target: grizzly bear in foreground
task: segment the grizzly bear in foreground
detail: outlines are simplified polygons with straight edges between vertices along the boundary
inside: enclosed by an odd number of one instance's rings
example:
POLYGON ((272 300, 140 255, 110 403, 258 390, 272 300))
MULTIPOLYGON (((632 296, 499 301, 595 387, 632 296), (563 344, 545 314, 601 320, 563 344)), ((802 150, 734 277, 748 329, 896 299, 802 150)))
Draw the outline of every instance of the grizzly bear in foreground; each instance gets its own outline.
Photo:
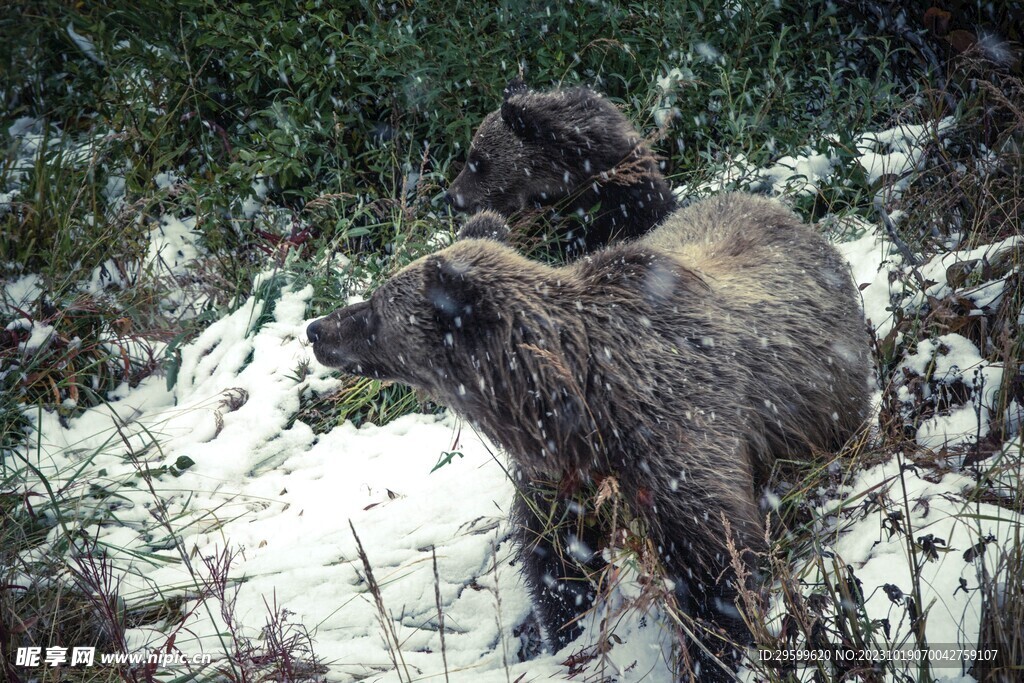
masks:
POLYGON ((631 123, 612 103, 585 87, 542 93, 530 91, 518 79, 508 85, 501 108, 485 117, 473 139, 466 165, 446 194, 454 208, 474 213, 487 208, 509 217, 523 210, 551 208, 561 215, 557 245, 570 259, 610 243, 644 235, 675 209, 675 198, 655 158, 631 123))
MULTIPOLYGON (((586 579, 601 567, 602 531, 581 519, 590 512, 564 497, 552 501, 546 491, 568 491, 614 476, 631 517, 642 521, 684 611, 713 624, 738 645, 750 643, 750 635, 734 605, 738 589, 729 562, 725 518, 747 563, 766 546, 754 488, 776 457, 806 458, 814 450, 836 448, 859 427, 867 409, 867 343, 849 271, 835 250, 782 205, 770 200, 734 194, 706 200, 678 211, 643 239, 600 250, 568 266, 553 267, 528 260, 494 239, 466 239, 408 266, 378 288, 368 301, 343 308, 309 325, 307 334, 319 362, 362 376, 399 381, 421 388, 475 423, 510 455, 518 489, 513 515, 525 573, 547 638, 558 649, 581 633, 576 618, 592 606, 596 588, 586 579), (551 537, 552 516, 583 531, 551 537)), ((689 649, 701 681, 728 680, 720 665, 694 645, 689 649)), ((480 232, 492 233, 493 215, 480 232)), ((721 653, 721 641, 707 643, 721 653)))

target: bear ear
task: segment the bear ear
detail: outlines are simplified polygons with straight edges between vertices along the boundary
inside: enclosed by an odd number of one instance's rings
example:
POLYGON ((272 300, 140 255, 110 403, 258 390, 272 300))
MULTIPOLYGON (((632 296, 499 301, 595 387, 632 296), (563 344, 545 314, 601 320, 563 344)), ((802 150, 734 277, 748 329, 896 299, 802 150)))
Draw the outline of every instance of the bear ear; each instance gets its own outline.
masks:
POLYGON ((489 210, 484 210, 473 215, 465 224, 457 235, 457 240, 470 239, 488 239, 502 243, 508 243, 510 234, 510 230, 504 218, 496 212, 489 210))
POLYGON ((510 98, 516 95, 524 94, 528 92, 528 87, 520 75, 510 81, 503 90, 503 101, 506 101, 510 98))
MULTIPOLYGON (((531 93, 524 88, 521 92, 511 92, 502 104, 500 112, 502 120, 518 138, 532 141, 557 144, 562 152, 581 156, 589 153, 588 134, 586 123, 575 125, 571 121, 578 118, 578 112, 592 110, 595 94, 584 89, 576 89, 546 93, 531 93)), ((510 83, 505 92, 510 92, 514 85, 510 83)))
POLYGON ((430 256, 425 264, 424 287, 424 294, 437 319, 449 326, 457 329, 480 320, 483 307, 482 293, 471 275, 471 267, 467 264, 454 263, 443 255, 430 256))
POLYGON ((503 91, 504 98, 500 111, 503 122, 519 137, 525 139, 539 139, 550 124, 546 119, 546 113, 543 107, 531 106, 531 98, 526 97, 530 92, 527 86, 520 76, 510 81, 503 91))
POLYGON ((517 97, 513 96, 505 99, 501 106, 500 112, 502 120, 516 136, 526 139, 537 139, 541 133, 541 129, 536 119, 537 113, 530 113, 525 97, 517 97))

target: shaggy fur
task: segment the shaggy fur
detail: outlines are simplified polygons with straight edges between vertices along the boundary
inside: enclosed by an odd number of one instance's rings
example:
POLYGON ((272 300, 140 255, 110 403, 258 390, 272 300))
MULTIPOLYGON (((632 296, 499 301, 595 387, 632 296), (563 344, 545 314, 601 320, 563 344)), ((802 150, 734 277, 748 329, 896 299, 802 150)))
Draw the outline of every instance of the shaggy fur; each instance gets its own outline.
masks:
MULTIPOLYGON (((739 548, 764 551, 763 529, 755 497, 755 481, 778 456, 805 458, 814 450, 836 448, 859 427, 867 409, 867 343, 848 270, 835 250, 779 203, 747 195, 725 195, 681 209, 643 239, 603 249, 566 267, 552 267, 528 260, 492 239, 466 239, 408 266, 374 292, 369 301, 338 310, 309 326, 307 333, 319 361, 358 375, 401 381, 425 390, 475 423, 508 452, 519 480, 514 515, 525 568, 542 624, 555 648, 570 642, 581 630, 571 621, 591 606, 595 589, 581 577, 600 566, 601 531, 578 524, 580 539, 552 538, 546 519, 553 481, 566 489, 613 474, 632 515, 642 520, 658 551, 683 609, 720 627, 738 644, 751 638, 733 605, 738 591, 728 565, 723 518, 728 519, 739 548), (579 550, 569 559, 559 549, 573 546, 579 550)), ((696 649, 691 650, 705 681, 719 680, 722 673, 696 649)), ((563 501, 552 513, 573 525, 579 508, 563 501)))
POLYGON ((466 222, 457 235, 456 240, 473 239, 489 239, 504 243, 508 241, 510 231, 503 217, 494 211, 484 210, 474 215, 466 222))
POLYGON ((448 190, 448 199, 457 209, 473 212, 489 208, 509 217, 523 210, 550 208, 563 216, 558 223, 560 248, 571 258, 613 242, 630 239, 648 232, 675 208, 674 197, 651 151, 625 116, 608 101, 589 89, 579 88, 542 93, 529 91, 521 81, 514 81, 506 89, 502 107, 485 118, 474 137, 465 167, 448 190))

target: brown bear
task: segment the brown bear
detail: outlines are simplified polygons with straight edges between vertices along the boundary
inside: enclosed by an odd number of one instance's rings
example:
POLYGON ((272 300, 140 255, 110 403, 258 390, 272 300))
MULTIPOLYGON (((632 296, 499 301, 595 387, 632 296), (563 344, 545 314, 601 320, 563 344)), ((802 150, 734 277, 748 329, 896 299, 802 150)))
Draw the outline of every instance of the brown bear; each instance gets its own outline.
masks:
POLYGON ((627 118, 610 101, 584 87, 542 93, 530 91, 521 80, 515 80, 506 87, 500 109, 486 116, 473 138, 465 167, 448 189, 447 200, 457 209, 473 213, 489 208, 509 218, 524 210, 552 208, 560 215, 556 245, 570 259, 615 241, 630 239, 648 232, 676 208, 673 192, 661 172, 656 158, 627 118))
MULTIPOLYGON (((867 339, 848 268, 833 247, 780 204, 766 199, 731 193, 683 208, 642 239, 608 247, 560 268, 531 261, 493 239, 465 239, 409 265, 378 288, 367 301, 342 308, 310 324, 306 332, 319 362, 362 376, 399 381, 423 389, 467 418, 509 453, 518 490, 513 515, 526 578, 549 643, 559 649, 581 633, 577 618, 592 606, 596 589, 588 579, 601 565, 602 530, 585 521, 588 511, 569 499, 550 500, 550 494, 614 476, 632 517, 641 520, 674 587, 679 607, 718 628, 736 644, 749 644, 750 635, 734 604, 738 589, 729 564, 724 519, 729 521, 737 546, 757 554, 765 548, 754 483, 778 457, 806 458, 812 451, 836 448, 860 426, 867 409, 867 339), (552 519, 563 522, 579 531, 552 533, 552 519)), ((700 681, 729 680, 717 661, 691 645, 700 681)))

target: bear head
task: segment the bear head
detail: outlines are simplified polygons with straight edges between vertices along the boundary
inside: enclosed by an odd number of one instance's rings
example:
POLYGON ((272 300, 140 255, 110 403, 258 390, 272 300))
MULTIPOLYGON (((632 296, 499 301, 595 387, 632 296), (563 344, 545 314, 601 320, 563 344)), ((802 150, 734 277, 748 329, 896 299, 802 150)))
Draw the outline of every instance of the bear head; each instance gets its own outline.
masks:
POLYGON ((592 90, 581 87, 544 93, 531 91, 517 78, 506 87, 500 109, 487 115, 473 138, 465 167, 449 188, 446 199, 458 210, 472 212, 490 208, 508 217, 522 210, 570 203, 576 194, 613 174, 619 165, 649 153, 631 124, 613 104, 592 90))
POLYGON ((337 310, 307 326, 307 334, 318 362, 349 373, 378 379, 399 381, 423 390, 456 408, 466 401, 466 387, 476 390, 486 356, 498 356, 502 345, 516 337, 518 331, 509 329, 517 313, 534 302, 515 302, 523 297, 523 282, 545 281, 547 267, 518 256, 515 252, 492 239, 465 239, 442 251, 413 262, 377 288, 367 300, 337 310))

